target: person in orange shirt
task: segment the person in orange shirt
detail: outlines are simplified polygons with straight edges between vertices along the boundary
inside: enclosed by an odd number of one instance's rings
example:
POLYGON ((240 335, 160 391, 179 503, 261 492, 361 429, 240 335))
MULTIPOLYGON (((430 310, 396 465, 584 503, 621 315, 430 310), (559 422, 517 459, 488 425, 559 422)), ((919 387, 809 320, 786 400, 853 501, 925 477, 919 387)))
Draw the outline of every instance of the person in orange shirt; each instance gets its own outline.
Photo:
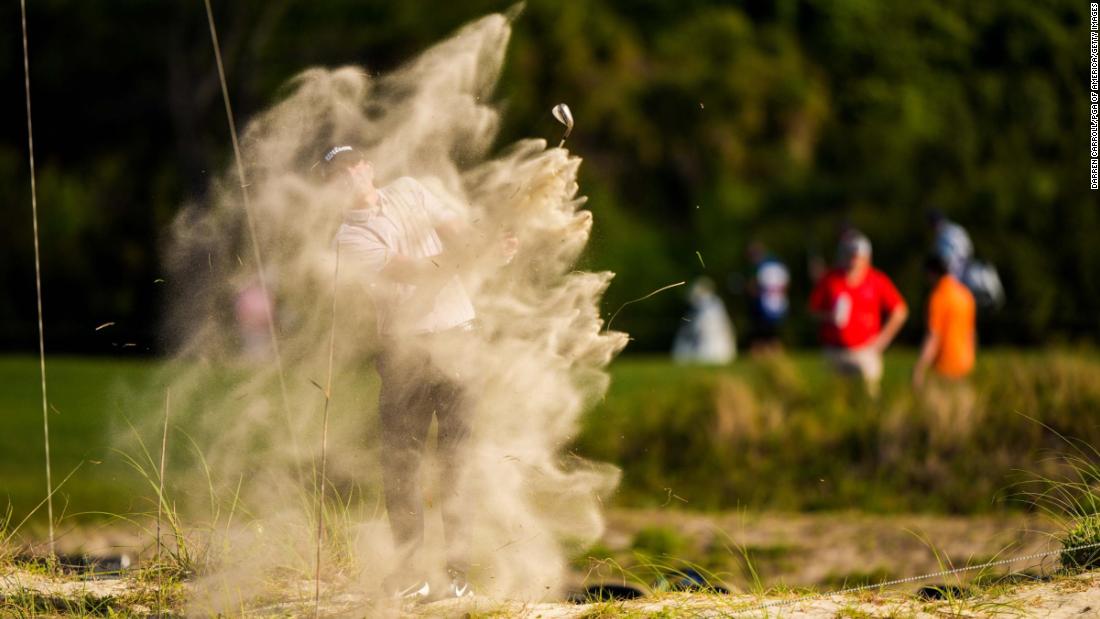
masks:
POLYGON ((926 271, 933 285, 933 289, 928 306, 928 330, 913 375, 914 389, 923 388, 929 367, 938 375, 954 382, 968 375, 974 366, 976 345, 975 326, 975 300, 968 288, 948 272, 947 266, 941 257, 933 255, 927 258, 925 264, 926 271))

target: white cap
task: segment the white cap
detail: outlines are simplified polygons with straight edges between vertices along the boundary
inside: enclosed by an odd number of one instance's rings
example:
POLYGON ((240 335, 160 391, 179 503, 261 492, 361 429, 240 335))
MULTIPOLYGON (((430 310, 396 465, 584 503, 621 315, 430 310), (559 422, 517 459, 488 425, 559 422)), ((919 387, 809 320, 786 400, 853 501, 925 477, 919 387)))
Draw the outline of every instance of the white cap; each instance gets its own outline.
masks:
POLYGON ((872 246, 870 240, 864 235, 857 231, 853 230, 846 233, 841 240, 838 249, 838 260, 845 261, 857 256, 871 257, 872 253, 872 246))

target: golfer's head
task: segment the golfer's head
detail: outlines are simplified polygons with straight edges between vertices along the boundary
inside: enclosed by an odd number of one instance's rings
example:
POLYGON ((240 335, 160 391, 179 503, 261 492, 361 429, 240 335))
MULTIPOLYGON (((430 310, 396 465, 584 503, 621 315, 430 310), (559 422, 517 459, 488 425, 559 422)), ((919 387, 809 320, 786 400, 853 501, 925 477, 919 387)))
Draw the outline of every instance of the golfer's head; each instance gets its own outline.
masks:
POLYGON ((364 198, 369 198, 374 191, 374 171, 372 163, 364 157, 361 151, 353 145, 341 144, 332 147, 326 151, 320 163, 326 179, 338 179, 347 184, 349 188, 364 198))
POLYGON ((845 234, 841 240, 838 248, 837 261, 838 267, 850 273, 865 270, 871 266, 872 247, 868 238, 860 232, 854 230, 845 234))
POLYGON ((319 164, 326 178, 331 178, 343 176, 349 170, 360 166, 365 163, 370 164, 356 146, 348 144, 338 144, 328 149, 324 154, 319 164))

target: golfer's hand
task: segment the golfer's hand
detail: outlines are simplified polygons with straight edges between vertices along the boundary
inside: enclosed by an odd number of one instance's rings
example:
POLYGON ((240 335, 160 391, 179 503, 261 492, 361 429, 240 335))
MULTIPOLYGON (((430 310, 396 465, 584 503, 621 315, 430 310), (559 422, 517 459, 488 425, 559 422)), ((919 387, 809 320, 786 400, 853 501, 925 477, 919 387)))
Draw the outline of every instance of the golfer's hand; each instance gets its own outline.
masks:
POLYGON ((508 264, 514 259, 519 247, 519 241, 517 236, 511 232, 505 233, 500 242, 499 250, 501 258, 504 264, 508 264))

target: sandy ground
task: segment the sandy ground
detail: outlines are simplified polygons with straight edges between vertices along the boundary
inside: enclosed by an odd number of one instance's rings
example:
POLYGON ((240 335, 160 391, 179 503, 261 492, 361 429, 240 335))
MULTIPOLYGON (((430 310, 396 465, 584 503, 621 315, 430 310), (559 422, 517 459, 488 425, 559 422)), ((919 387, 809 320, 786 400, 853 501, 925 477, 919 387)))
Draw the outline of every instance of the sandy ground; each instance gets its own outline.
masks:
MULTIPOLYGON (((1031 554, 1058 548, 1051 538, 1058 523, 1028 515, 968 516, 900 515, 880 516, 857 513, 791 514, 771 513, 700 514, 666 509, 644 510, 615 510, 608 512, 608 528, 599 546, 621 560, 579 562, 567 585, 573 592, 595 584, 628 583, 648 594, 639 600, 584 604, 558 603, 522 604, 479 598, 404 608, 369 601, 354 593, 330 597, 327 607, 332 616, 459 616, 482 613, 527 617, 649 616, 662 613, 673 616, 890 616, 1001 616, 1100 617, 1100 574, 1018 584, 1004 590, 994 588, 979 596, 934 602, 922 601, 911 594, 923 585, 966 584, 972 574, 931 578, 872 594, 807 600, 784 605, 791 597, 756 597, 754 591, 814 586, 817 591, 832 591, 854 583, 913 576, 1005 557, 1031 554), (718 574, 731 595, 715 595, 657 592, 653 588, 656 572, 628 568, 639 532, 656 529, 674 532, 682 542, 682 555, 693 562, 699 557, 729 561, 730 571, 718 574), (745 567, 745 557, 750 556, 760 582, 754 583, 745 567), (765 609, 749 610, 760 604, 778 604, 765 609)), ((151 596, 132 580, 54 580, 32 570, 0 571, 0 597, 25 596, 57 601, 80 599, 131 610, 151 596)), ((104 555, 130 554, 139 565, 152 546, 124 529, 104 527, 63 534, 58 549, 64 553, 104 555)), ((1000 566, 994 573, 1023 572, 1039 578, 1055 573, 1057 556, 1000 566)), ((299 616, 312 613, 312 605, 287 601, 258 610, 254 616, 299 616)), ((289 598, 312 599, 312 583, 302 583, 289 598)))
MULTIPOLYGON (((472 598, 405 607, 375 605, 353 595, 340 596, 322 605, 321 615, 331 617, 391 617, 412 618, 493 616, 538 619, 579 619, 589 617, 788 617, 832 618, 837 617, 1042 617, 1059 618, 1100 616, 1100 573, 1055 578, 1051 581, 1018 584, 947 600, 927 601, 893 592, 804 599, 787 596, 670 594, 630 601, 589 604, 548 603, 527 604, 480 598, 472 598)), ((0 598, 4 602, 25 599, 33 593, 38 608, 75 609, 77 599, 88 608, 98 605, 99 614, 105 614, 108 606, 117 612, 145 616, 158 611, 146 603, 123 602, 127 599, 150 597, 137 591, 141 586, 131 581, 60 581, 25 572, 11 571, 0 575, 0 598)), ((241 616, 266 617, 295 617, 312 615, 312 603, 284 603, 247 612, 241 616)))
POLYGON ((1091 573, 1048 582, 1017 585, 1007 592, 963 597, 953 600, 926 602, 909 596, 883 595, 844 596, 759 608, 763 604, 780 604, 791 599, 779 597, 760 598, 749 595, 720 596, 691 594, 666 594, 656 599, 585 605, 540 604, 534 605, 504 605, 487 600, 441 603, 426 606, 408 615, 426 617, 499 612, 507 616, 544 619, 579 619, 583 617, 644 617, 658 615, 665 617, 796 617, 823 618, 846 617, 904 617, 927 618, 959 617, 1024 617, 1073 618, 1100 617, 1100 575, 1091 573))
MULTIPOLYGON (((617 553, 629 551, 639 531, 657 526, 677 531, 691 543, 684 556, 727 557, 732 565, 744 565, 744 556, 749 556, 763 587, 798 587, 842 584, 847 577, 877 575, 892 578, 912 576, 1004 557, 1031 554, 1057 547, 1050 537, 1059 525, 1043 517, 1024 515, 956 516, 922 515, 873 515, 855 512, 811 514, 756 513, 729 513, 717 515, 661 510, 611 510, 603 545, 617 553)), ((742 567, 720 574, 726 584, 741 589, 755 584, 742 567)), ((1016 569, 1043 570, 1053 565, 1050 561, 1010 567, 1016 569)), ((597 565, 587 577, 614 575, 597 565)))
MULTIPOLYGON (((700 557, 727 558, 730 564, 743 564, 747 554, 764 586, 820 586, 853 574, 887 574, 900 578, 1007 556, 1030 554, 1053 548, 1051 536, 1061 526, 1045 517, 1020 514, 970 516, 912 515, 877 515, 855 512, 801 514, 758 512, 697 513, 673 509, 612 509, 607 512, 607 529, 599 545, 613 552, 616 558, 629 561, 638 532, 658 528, 676 532, 686 543, 682 559, 697 564, 700 557)), ((154 547, 150 539, 118 524, 59 530, 57 547, 59 554, 103 556, 128 555, 135 565, 150 557, 154 547)), ((570 584, 577 585, 587 578, 611 576, 607 569, 579 563, 570 584)), ((727 584, 737 587, 752 585, 740 569, 724 573, 727 584)), ((42 543, 31 546, 44 552, 42 543)))

